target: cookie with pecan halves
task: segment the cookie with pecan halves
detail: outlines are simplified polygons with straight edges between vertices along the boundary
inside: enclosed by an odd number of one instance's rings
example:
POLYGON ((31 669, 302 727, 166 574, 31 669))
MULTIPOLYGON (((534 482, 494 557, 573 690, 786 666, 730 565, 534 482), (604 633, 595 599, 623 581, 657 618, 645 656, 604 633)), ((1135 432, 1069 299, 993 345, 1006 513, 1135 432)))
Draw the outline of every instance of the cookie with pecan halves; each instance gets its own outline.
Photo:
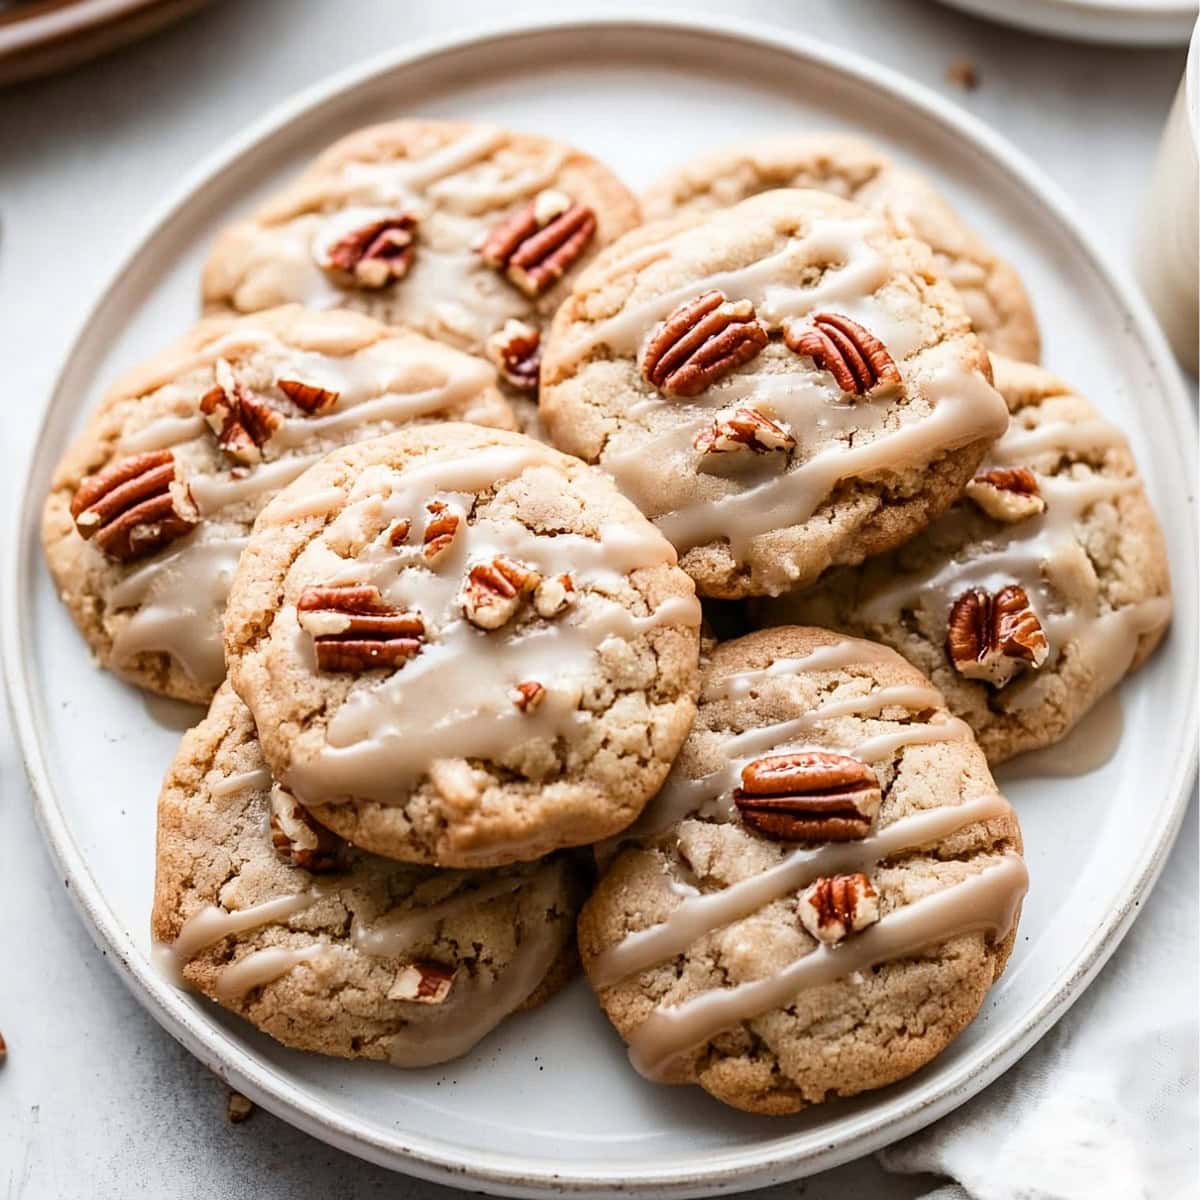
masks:
POLYGON ((672 542, 701 594, 725 600, 805 588, 831 566, 862 561, 911 537, 959 495, 1008 419, 1003 401, 991 385, 988 358, 956 290, 940 276, 928 246, 898 233, 883 216, 816 191, 780 190, 756 196, 726 210, 666 219, 629 233, 597 258, 557 313, 542 353, 540 407, 554 445, 604 467, 672 542))
POLYGON ((995 786, 979 746, 927 679, 889 648, 814 628, 790 626, 760 631, 717 646, 706 665, 696 723, 664 788, 614 850, 579 923, 580 953, 590 982, 641 1073, 656 1082, 696 1084, 726 1104, 752 1112, 782 1115, 889 1084, 914 1072, 941 1052, 975 1016, 1013 949, 1026 878, 1017 819, 995 786))
POLYGON ((328 455, 264 508, 234 578, 224 631, 232 684, 256 717, 265 758, 316 820, 357 845, 397 859, 463 868, 505 865, 612 835, 632 822, 665 776, 691 722, 698 679, 700 607, 671 546, 600 471, 522 435, 446 422, 363 442, 328 455))

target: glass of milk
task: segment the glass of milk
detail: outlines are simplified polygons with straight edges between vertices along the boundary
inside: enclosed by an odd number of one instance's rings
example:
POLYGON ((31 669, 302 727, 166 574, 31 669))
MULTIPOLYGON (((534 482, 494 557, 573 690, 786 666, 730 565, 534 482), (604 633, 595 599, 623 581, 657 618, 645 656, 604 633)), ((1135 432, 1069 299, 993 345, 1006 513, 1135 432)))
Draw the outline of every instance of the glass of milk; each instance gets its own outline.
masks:
POLYGON ((1178 358, 1190 371, 1197 372, 1200 335, 1200 253, 1198 249, 1198 187, 1198 150, 1200 139, 1200 21, 1193 32, 1185 71, 1163 134, 1152 175, 1137 248, 1136 263, 1139 280, 1178 358))

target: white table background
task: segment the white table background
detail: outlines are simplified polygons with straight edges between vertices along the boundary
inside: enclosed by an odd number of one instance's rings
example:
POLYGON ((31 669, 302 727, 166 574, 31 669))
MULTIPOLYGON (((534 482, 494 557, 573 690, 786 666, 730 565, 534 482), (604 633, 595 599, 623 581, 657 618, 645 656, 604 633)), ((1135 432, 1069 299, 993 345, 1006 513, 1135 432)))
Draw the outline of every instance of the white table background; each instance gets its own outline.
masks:
MULTIPOLYGON (((68 75, 0 93, 0 493, 6 515, 15 511, 13 490, 69 339, 123 255, 145 214, 200 157, 307 83, 407 39, 465 28, 529 9, 519 2, 414 4, 369 0, 225 0, 168 32, 68 75)), ((28 791, 4 718, 0 714, 0 1026, 10 1051, 0 1071, 0 1197, 4 1200, 225 1199, 299 1200, 403 1195, 418 1200, 454 1200, 465 1193, 408 1180, 326 1147, 260 1111, 239 1127, 225 1119, 227 1089, 150 1020, 109 970, 78 919, 35 828, 28 791)), ((941 91, 1005 133, 1071 195, 1112 256, 1128 265, 1146 176, 1183 63, 1183 51, 1136 51, 1075 45, 1003 30, 930 3, 870 0, 667 0, 661 6, 744 17, 811 34, 869 55, 941 91), (968 93, 946 82, 946 68, 960 58, 976 64, 980 87, 968 93)), ((886 1175, 869 1160, 761 1195, 818 1200, 915 1197, 935 1183, 886 1175)), ((1178 877, 1196 856, 1194 811, 1166 871, 1178 877)), ((560 0, 556 14, 584 6, 560 0)))

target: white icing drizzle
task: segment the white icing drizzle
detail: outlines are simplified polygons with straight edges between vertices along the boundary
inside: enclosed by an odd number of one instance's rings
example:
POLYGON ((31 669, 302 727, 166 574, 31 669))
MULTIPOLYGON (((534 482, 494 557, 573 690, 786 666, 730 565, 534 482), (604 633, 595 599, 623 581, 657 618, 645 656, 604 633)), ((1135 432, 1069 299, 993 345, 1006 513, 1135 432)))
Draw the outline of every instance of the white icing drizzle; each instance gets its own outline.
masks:
MULTIPOLYGON (((351 540, 368 517, 385 525, 402 518, 419 523, 425 503, 436 499, 465 509, 479 490, 512 480, 530 469, 554 469, 555 455, 541 447, 492 447, 461 459, 438 458, 381 479, 366 472, 320 544, 313 542, 305 552, 305 571, 334 583, 374 583, 391 605, 421 612, 430 635, 421 653, 378 685, 355 690, 328 721, 325 747, 309 761, 293 766, 286 783, 307 804, 328 804, 350 795, 392 803, 438 759, 496 758, 532 742, 570 738, 589 719, 580 709, 581 695, 608 643, 672 625, 698 626, 699 604, 692 596, 669 599, 646 616, 636 616, 603 592, 622 587, 630 571, 674 561, 674 553, 658 534, 617 525, 602 528, 595 539, 572 534, 538 535, 508 516, 476 516, 432 569, 422 564, 417 548, 408 555, 378 541, 358 552, 351 568, 328 548, 342 537, 351 540), (522 562, 548 578, 567 572, 575 582, 575 600, 561 615, 536 625, 483 632, 465 620, 458 597, 469 566, 499 556, 522 562), (522 712, 512 703, 515 685, 532 679, 547 689, 535 711, 522 712), (386 500, 377 492, 390 487, 386 500)), ((283 606, 275 626, 304 646, 293 606, 283 606)))
MULTIPOLYGON (((1043 514, 994 530, 983 547, 971 550, 962 557, 936 562, 924 571, 892 576, 862 600, 857 616, 870 625, 892 625, 905 610, 927 611, 936 628, 944 628, 953 602, 966 590, 977 587, 993 592, 1013 582, 1023 586, 1050 642, 1049 667, 1071 643, 1095 671, 1092 693, 1098 697, 1123 677, 1136 653, 1137 638, 1161 627, 1170 616, 1169 600, 1158 597, 1107 612, 1088 611, 1078 603, 1063 607, 1071 593, 1070 576, 1086 562, 1086 552, 1076 531, 1079 523, 1096 504, 1114 502, 1141 489, 1137 476, 1112 477, 1095 470, 1087 474, 1035 475, 1046 506, 1043 514)), ((1123 437, 1107 422, 1100 419, 1075 423, 1053 422, 1031 430, 1014 426, 991 451, 994 464, 1023 464, 1039 453, 1083 454, 1106 446, 1123 444, 1123 437)), ((1045 668, 1004 689, 1005 708, 1015 711, 1041 703, 1050 675, 1045 668)), ((962 520, 961 510, 948 512, 933 529, 948 530, 962 520)))
POLYGON ((260 502, 266 493, 272 493, 286 486, 322 457, 319 453, 293 456, 262 464, 248 471, 245 476, 238 478, 225 473, 218 475, 199 475, 189 478, 189 491, 202 515, 211 516, 227 508, 249 500, 260 502))
POLYGON ((140 653, 163 652, 170 654, 196 683, 214 686, 223 678, 225 670, 220 621, 237 563, 248 537, 233 537, 223 540, 204 540, 199 530, 167 552, 138 567, 112 587, 106 600, 115 610, 134 609, 113 639, 112 653, 116 663, 127 664, 140 653))
POLYGON ((629 1038, 631 1062, 640 1073, 653 1080, 663 1079, 674 1058, 704 1044, 722 1030, 788 1004, 802 991, 827 984, 880 964, 916 955, 961 935, 983 933, 993 940, 1004 938, 1012 927, 1020 901, 1028 888, 1028 873, 1020 856, 1009 853, 965 880, 894 910, 868 929, 836 947, 820 946, 768 977, 710 991, 676 1005, 657 1008, 629 1038))
POLYGON ((218 779, 209 785, 209 792, 213 797, 224 798, 243 792, 266 789, 271 786, 272 778, 270 771, 265 766, 251 770, 237 773, 218 779))
POLYGON ((296 967, 332 951, 328 943, 316 942, 300 947, 267 947, 250 952, 221 970, 213 987, 217 997, 227 1003, 239 999, 253 989, 274 981, 296 967))
MULTIPOLYGON (((830 701, 797 718, 749 730, 726 739, 719 749, 727 761, 723 768, 699 779, 688 779, 678 767, 671 772, 664 786, 637 821, 619 840, 649 838, 665 831, 687 815, 698 812, 709 818, 728 819, 733 810, 732 791, 739 784, 742 768, 767 751, 800 750, 812 747, 795 744, 796 739, 834 718, 878 714, 886 707, 902 707, 915 711, 943 708, 942 694, 929 687, 897 686, 830 701)), ((876 761, 904 745, 956 740, 965 737, 962 723, 948 719, 930 723, 913 723, 886 735, 887 740, 871 738, 861 747, 876 761)), ((859 746, 845 751, 857 757, 859 746)), ((870 646, 865 643, 848 643, 852 646, 870 646)), ((873 660, 848 658, 848 662, 873 660)))
POLYGON ((169 448, 204 435, 208 426, 202 416, 191 416, 164 416, 151 423, 144 428, 122 438, 121 447, 124 452, 136 454, 169 448))
MULTIPOLYGON (((625 411, 628 424, 609 439, 600 462, 680 550, 727 539, 733 556, 744 561, 754 538, 778 528, 807 523, 839 483, 921 466, 973 442, 998 437, 1009 420, 1003 400, 978 371, 970 371, 933 349, 906 364, 910 395, 924 397, 902 407, 868 400, 849 405, 825 373, 810 367, 786 374, 758 374, 753 362, 690 401, 653 396, 636 400, 625 411), (786 466, 778 454, 741 462, 735 474, 707 481, 699 498, 669 482, 694 479, 699 464, 692 442, 722 408, 743 402, 758 407, 786 426, 798 440, 798 457, 786 466)), ((676 306, 712 288, 754 303, 757 314, 770 328, 823 307, 832 307, 869 328, 900 362, 920 349, 918 323, 895 319, 875 294, 890 278, 890 263, 867 240, 885 229, 877 218, 819 220, 807 235, 745 267, 720 272, 646 300, 635 297, 618 315, 596 322, 557 353, 568 368, 597 347, 639 359, 653 330, 676 306), (814 263, 832 264, 815 287, 796 283, 814 263)), ((763 581, 773 593, 794 585, 785 562, 763 581)), ((660 246, 642 250, 647 266, 662 256, 660 246)), ((634 254, 624 269, 645 269, 634 254)), ((687 231, 679 239, 685 251, 692 233, 687 231)))
POLYGON ((693 890, 662 923, 631 934, 595 958, 588 968, 592 986, 603 989, 634 973, 679 954, 708 933, 747 917, 772 902, 800 890, 819 877, 867 870, 892 856, 931 845, 973 824, 1006 815, 1011 809, 999 793, 955 806, 933 809, 901 817, 872 835, 857 842, 829 844, 816 849, 793 850, 774 867, 717 891, 702 893, 693 890))

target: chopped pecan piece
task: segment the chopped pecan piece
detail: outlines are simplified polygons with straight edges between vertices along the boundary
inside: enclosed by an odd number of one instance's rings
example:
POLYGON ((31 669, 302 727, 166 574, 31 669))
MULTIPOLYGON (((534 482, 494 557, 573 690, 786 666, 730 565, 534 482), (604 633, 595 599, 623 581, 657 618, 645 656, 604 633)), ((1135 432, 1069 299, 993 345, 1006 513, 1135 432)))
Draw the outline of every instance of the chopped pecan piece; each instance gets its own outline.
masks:
POLYGON ((648 344, 642 360, 642 372, 647 381, 667 395, 689 397, 698 395, 718 379, 756 356, 768 342, 767 330, 756 318, 753 304, 747 299, 731 303, 722 291, 713 289, 678 307, 656 329, 648 344))
POLYGON ((282 859, 313 874, 337 870, 339 863, 339 841, 332 833, 318 824, 290 792, 275 783, 270 794, 270 828, 272 845, 282 859))
POLYGON ((404 278, 412 265, 415 253, 415 234, 419 219, 411 213, 401 213, 373 221, 347 234, 328 247, 321 262, 322 267, 341 281, 360 288, 374 290, 404 278))
POLYGON ((834 944, 843 940, 850 934, 861 931, 879 920, 878 896, 866 874, 860 873, 819 878, 801 894, 798 911, 803 927, 822 943, 834 944))
POLYGON ((489 338, 485 347, 488 358, 497 368, 504 379, 515 389, 535 393, 538 389, 541 355, 539 330, 530 324, 511 318, 500 330, 489 338))
POLYGON ((285 395, 308 415, 319 415, 333 408, 340 398, 340 392, 333 390, 291 379, 279 379, 276 384, 285 395))
POLYGON ((419 613, 387 607, 378 588, 371 585, 343 585, 339 586, 309 586, 302 591, 297 602, 298 621, 301 627, 313 637, 319 669, 331 671, 356 671, 398 666, 420 652, 425 634, 424 623, 419 613))
POLYGON ((531 297, 538 297, 550 289, 580 257, 595 234, 597 223, 593 209, 574 202, 563 193, 549 189, 540 193, 531 201, 495 227, 482 245, 480 253, 484 262, 503 273, 521 291, 531 297))
POLYGON ((786 427, 774 421, 758 410, 744 406, 718 417, 709 428, 701 432, 692 444, 703 455, 718 455, 749 452, 764 453, 779 451, 788 452, 796 446, 795 440, 786 427))
POLYGON ((386 532, 386 539, 389 545, 396 547, 406 542, 411 531, 411 521, 401 518, 392 523, 386 532))
POLYGON ((227 1117, 231 1124, 245 1123, 252 1115, 255 1109, 253 1102, 240 1093, 231 1090, 227 1102, 227 1117))
POLYGON ((526 681, 516 685, 514 692, 514 703, 521 712, 528 713, 535 711, 540 705, 544 698, 546 689, 541 683, 534 681, 526 681))
POLYGON ((870 766, 851 757, 821 751, 783 753, 758 759, 742 768, 742 786, 734 791, 734 802, 746 826, 772 840, 790 842, 826 842, 856 840, 866 836, 881 802, 881 787, 870 766))
POLYGON ((1025 467, 996 467, 980 473, 966 485, 965 494, 986 514, 994 519, 1010 523, 1018 522, 1045 512, 1046 505, 1035 474, 1025 467))
POLYGON ((533 606, 538 615, 547 619, 556 616, 567 608, 574 598, 574 584, 571 576, 566 573, 544 579, 537 585, 533 598, 533 606))
POLYGON ((217 436, 220 449, 241 464, 255 464, 262 460, 262 448, 284 421, 283 415, 264 400, 255 396, 236 378, 227 360, 219 359, 215 366, 216 385, 201 398, 200 411, 217 436))
POLYGON ((174 456, 169 449, 134 455, 83 479, 72 500, 70 510, 78 531, 84 539, 94 539, 100 550, 110 558, 124 562, 149 554, 193 529, 200 519, 185 484, 177 480, 174 456))
POLYGON ((434 565, 450 550, 458 534, 461 523, 461 514, 442 501, 432 501, 427 503, 426 508, 429 517, 424 531, 422 553, 424 558, 429 565, 434 565))
POLYGON ((429 960, 422 960, 407 964, 401 969, 388 993, 388 999, 403 1000, 426 1004, 439 1004, 445 1001, 454 983, 457 970, 444 964, 429 960))
POLYGON ((1049 649, 1047 637, 1023 587, 1012 583, 993 595, 979 588, 969 590, 958 597, 950 610, 946 641, 946 652, 954 668, 965 677, 985 680, 1001 689, 1020 671, 1027 666, 1038 668, 1047 660, 1049 649))
POLYGON ((860 324, 843 315, 831 313, 818 313, 811 316, 811 323, 801 328, 798 322, 789 322, 784 329, 784 341, 796 353, 811 357, 818 367, 830 372, 843 392, 856 395, 864 395, 880 385, 897 386, 902 382, 899 369, 882 342, 860 324))
POLYGON ((481 629, 492 631, 500 628, 514 616, 520 605, 522 597, 535 589, 541 581, 539 573, 500 555, 491 562, 477 564, 470 569, 460 600, 467 620, 481 629))

